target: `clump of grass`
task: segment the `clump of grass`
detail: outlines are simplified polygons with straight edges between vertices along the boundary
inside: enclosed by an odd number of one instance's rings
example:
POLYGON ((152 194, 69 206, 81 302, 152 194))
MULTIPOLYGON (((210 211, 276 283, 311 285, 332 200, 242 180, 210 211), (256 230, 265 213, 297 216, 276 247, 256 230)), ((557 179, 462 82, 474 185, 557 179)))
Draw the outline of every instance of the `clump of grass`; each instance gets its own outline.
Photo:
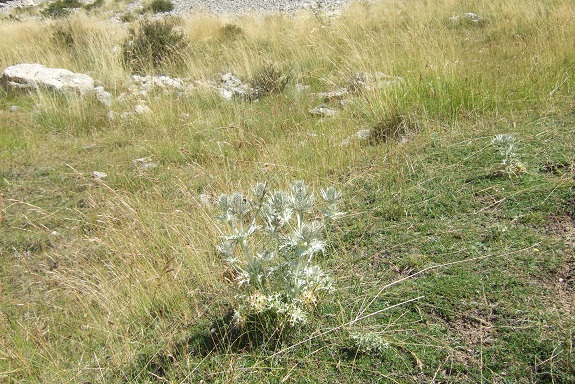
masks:
POLYGON ((412 117, 393 108, 372 127, 370 131, 370 142, 374 145, 386 142, 389 140, 398 140, 407 135, 416 131, 416 124, 412 117))
POLYGON ((234 24, 232 24, 226 23, 223 27, 219 28, 218 33, 221 39, 224 40, 235 40, 245 35, 244 30, 240 27, 234 24))
POLYGON ((187 39, 183 31, 178 27, 177 20, 173 18, 168 17, 157 20, 144 19, 139 22, 138 26, 129 30, 129 37, 123 44, 123 64, 134 73, 141 74, 176 67, 182 64, 184 60, 184 52, 188 45, 187 39))
POLYGON ((147 4, 144 8, 144 12, 159 13, 164 13, 172 11, 174 9, 174 5, 172 1, 170 0, 153 0, 147 4))
POLYGON ((256 98, 261 98, 273 94, 282 92, 285 88, 289 80, 290 76, 279 68, 279 66, 275 64, 266 64, 255 71, 251 81, 251 86, 255 89, 256 98))
POLYGON ((91 40, 94 36, 97 33, 82 22, 86 20, 74 18, 65 18, 65 19, 57 21, 50 27, 50 39, 53 45, 57 48, 68 53, 73 60, 78 60, 82 54, 87 52, 91 46, 91 40))

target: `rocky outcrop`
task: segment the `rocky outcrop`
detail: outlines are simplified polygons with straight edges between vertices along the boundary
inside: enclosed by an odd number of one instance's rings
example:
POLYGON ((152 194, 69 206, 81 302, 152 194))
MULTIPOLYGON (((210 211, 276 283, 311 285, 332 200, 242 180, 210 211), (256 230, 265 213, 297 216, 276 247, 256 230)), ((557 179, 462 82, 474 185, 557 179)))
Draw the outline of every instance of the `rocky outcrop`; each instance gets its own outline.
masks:
POLYGON ((164 93, 169 92, 175 92, 178 94, 185 94, 191 91, 194 87, 188 80, 179 78, 173 78, 165 75, 159 76, 142 76, 134 75, 131 77, 132 83, 130 87, 130 92, 133 94, 138 94, 144 97, 147 97, 149 93, 159 91, 164 93))
POLYGON ((254 98, 255 92, 248 84, 245 84, 231 73, 226 73, 221 76, 221 83, 217 88, 221 97, 227 100, 231 100, 233 98, 244 98, 248 99, 250 98, 254 98))
POLYGON ((107 106, 111 106, 111 94, 106 91, 100 86, 95 88, 94 79, 85 74, 75 73, 63 68, 49 68, 39 64, 29 64, 25 63, 15 65, 8 67, 2 72, 1 83, 3 87, 7 92, 20 91, 35 91, 41 89, 48 89, 57 92, 75 92, 81 95, 85 95, 90 94, 95 95, 98 100, 107 106))
POLYGON ((40 64, 18 64, 6 68, 3 72, 2 79, 2 85, 7 91, 18 90, 36 90, 40 88, 46 88, 58 91, 66 91, 70 90, 78 92, 80 94, 86 94, 94 91, 94 80, 88 75, 77 73, 61 68, 48 68, 40 64))

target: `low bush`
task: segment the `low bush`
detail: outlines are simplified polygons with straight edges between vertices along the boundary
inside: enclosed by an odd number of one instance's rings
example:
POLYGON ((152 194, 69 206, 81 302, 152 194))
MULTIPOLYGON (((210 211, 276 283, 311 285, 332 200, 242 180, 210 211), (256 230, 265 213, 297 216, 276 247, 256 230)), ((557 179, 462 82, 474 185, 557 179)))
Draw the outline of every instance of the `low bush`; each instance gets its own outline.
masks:
POLYGON ((123 45, 123 60, 124 66, 138 74, 143 74, 147 72, 153 72, 161 69, 165 70, 170 67, 178 66, 183 63, 184 51, 188 44, 185 34, 178 27, 175 19, 171 18, 164 18, 159 20, 154 20, 144 19, 140 21, 138 26, 129 30, 129 36, 123 45))
POLYGON ((254 89, 256 98, 261 98, 276 93, 281 93, 285 88, 289 80, 289 75, 282 72, 282 71, 276 64, 268 64, 256 70, 250 83, 254 89))
POLYGON ((218 33, 221 39, 224 40, 234 40, 243 36, 244 32, 242 28, 234 24, 225 24, 224 26, 219 29, 218 33))

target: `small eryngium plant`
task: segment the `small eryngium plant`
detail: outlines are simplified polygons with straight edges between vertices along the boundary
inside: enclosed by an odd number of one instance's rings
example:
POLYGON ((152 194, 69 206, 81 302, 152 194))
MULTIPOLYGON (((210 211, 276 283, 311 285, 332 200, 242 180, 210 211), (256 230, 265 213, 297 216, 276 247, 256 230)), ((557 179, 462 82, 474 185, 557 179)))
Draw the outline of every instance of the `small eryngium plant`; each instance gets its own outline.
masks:
POLYGON ((513 135, 507 134, 498 134, 491 140, 494 147, 502 157, 502 160, 499 166, 498 172, 509 175, 509 177, 518 175, 527 171, 526 170, 525 166, 520 162, 517 151, 516 139, 513 135))
POLYGON ((318 294, 331 289, 330 277, 312 260, 316 254, 325 250, 326 243, 323 239, 326 222, 343 214, 337 208, 342 194, 333 187, 320 191, 326 207, 320 211, 314 211, 315 196, 303 181, 298 181, 287 191, 269 191, 267 184, 258 183, 247 196, 237 193, 219 196, 219 206, 222 212, 218 219, 227 223, 231 232, 216 249, 225 257, 240 293, 236 297, 239 303, 234 310, 234 322, 236 326, 248 326, 267 336, 280 334, 286 327, 307 323, 309 309, 314 307, 318 294))

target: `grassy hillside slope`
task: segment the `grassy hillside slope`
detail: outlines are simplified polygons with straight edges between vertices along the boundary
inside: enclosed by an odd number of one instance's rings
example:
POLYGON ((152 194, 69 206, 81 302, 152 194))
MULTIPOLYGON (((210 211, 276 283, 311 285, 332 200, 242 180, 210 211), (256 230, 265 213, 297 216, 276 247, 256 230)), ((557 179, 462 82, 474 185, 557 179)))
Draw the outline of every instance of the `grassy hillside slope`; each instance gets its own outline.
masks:
POLYGON ((247 82, 270 78, 270 68, 287 80, 286 88, 256 100, 225 100, 213 89, 198 87, 188 94, 155 91, 139 96, 130 95, 130 77, 135 69, 122 64, 122 51, 133 25, 109 22, 105 10, 61 19, 0 20, 0 68, 28 61, 89 74, 113 94, 113 120, 108 108, 94 99, 48 93, 12 94, 0 88, 0 330, 0 381, 19 382, 373 382, 566 383, 575 381, 575 39, 575 4, 571 1, 414 0, 354 4, 337 18, 305 13, 295 16, 217 18, 203 14, 173 21, 187 42, 169 61, 145 69, 182 78, 219 81, 219 74, 230 72, 247 82), (334 290, 311 303, 308 323, 292 328, 286 338, 245 342, 236 331, 226 332, 230 310, 238 306, 238 288, 215 247, 227 230, 216 218, 220 212, 202 199, 236 191, 245 193, 259 181, 283 190, 298 179, 308 181, 319 200, 320 188, 334 184, 342 193, 344 216, 329 226, 325 238, 328 249, 315 260, 332 279, 334 290), (392 85, 350 93, 345 102, 319 100, 317 93, 357 85, 358 74, 379 73, 401 78, 392 85), (507 168, 491 140, 500 133, 516 137, 513 166, 507 168), (307 111, 321 104, 339 111, 334 117, 314 117, 307 111), (132 161, 149 156, 157 167, 140 170, 132 161), (125 115, 143 101, 153 112, 125 115), (451 17, 474 11, 481 21, 451 17), (370 130, 369 139, 358 139, 359 130, 370 130), (93 177, 94 170, 108 175, 100 180, 93 177))

